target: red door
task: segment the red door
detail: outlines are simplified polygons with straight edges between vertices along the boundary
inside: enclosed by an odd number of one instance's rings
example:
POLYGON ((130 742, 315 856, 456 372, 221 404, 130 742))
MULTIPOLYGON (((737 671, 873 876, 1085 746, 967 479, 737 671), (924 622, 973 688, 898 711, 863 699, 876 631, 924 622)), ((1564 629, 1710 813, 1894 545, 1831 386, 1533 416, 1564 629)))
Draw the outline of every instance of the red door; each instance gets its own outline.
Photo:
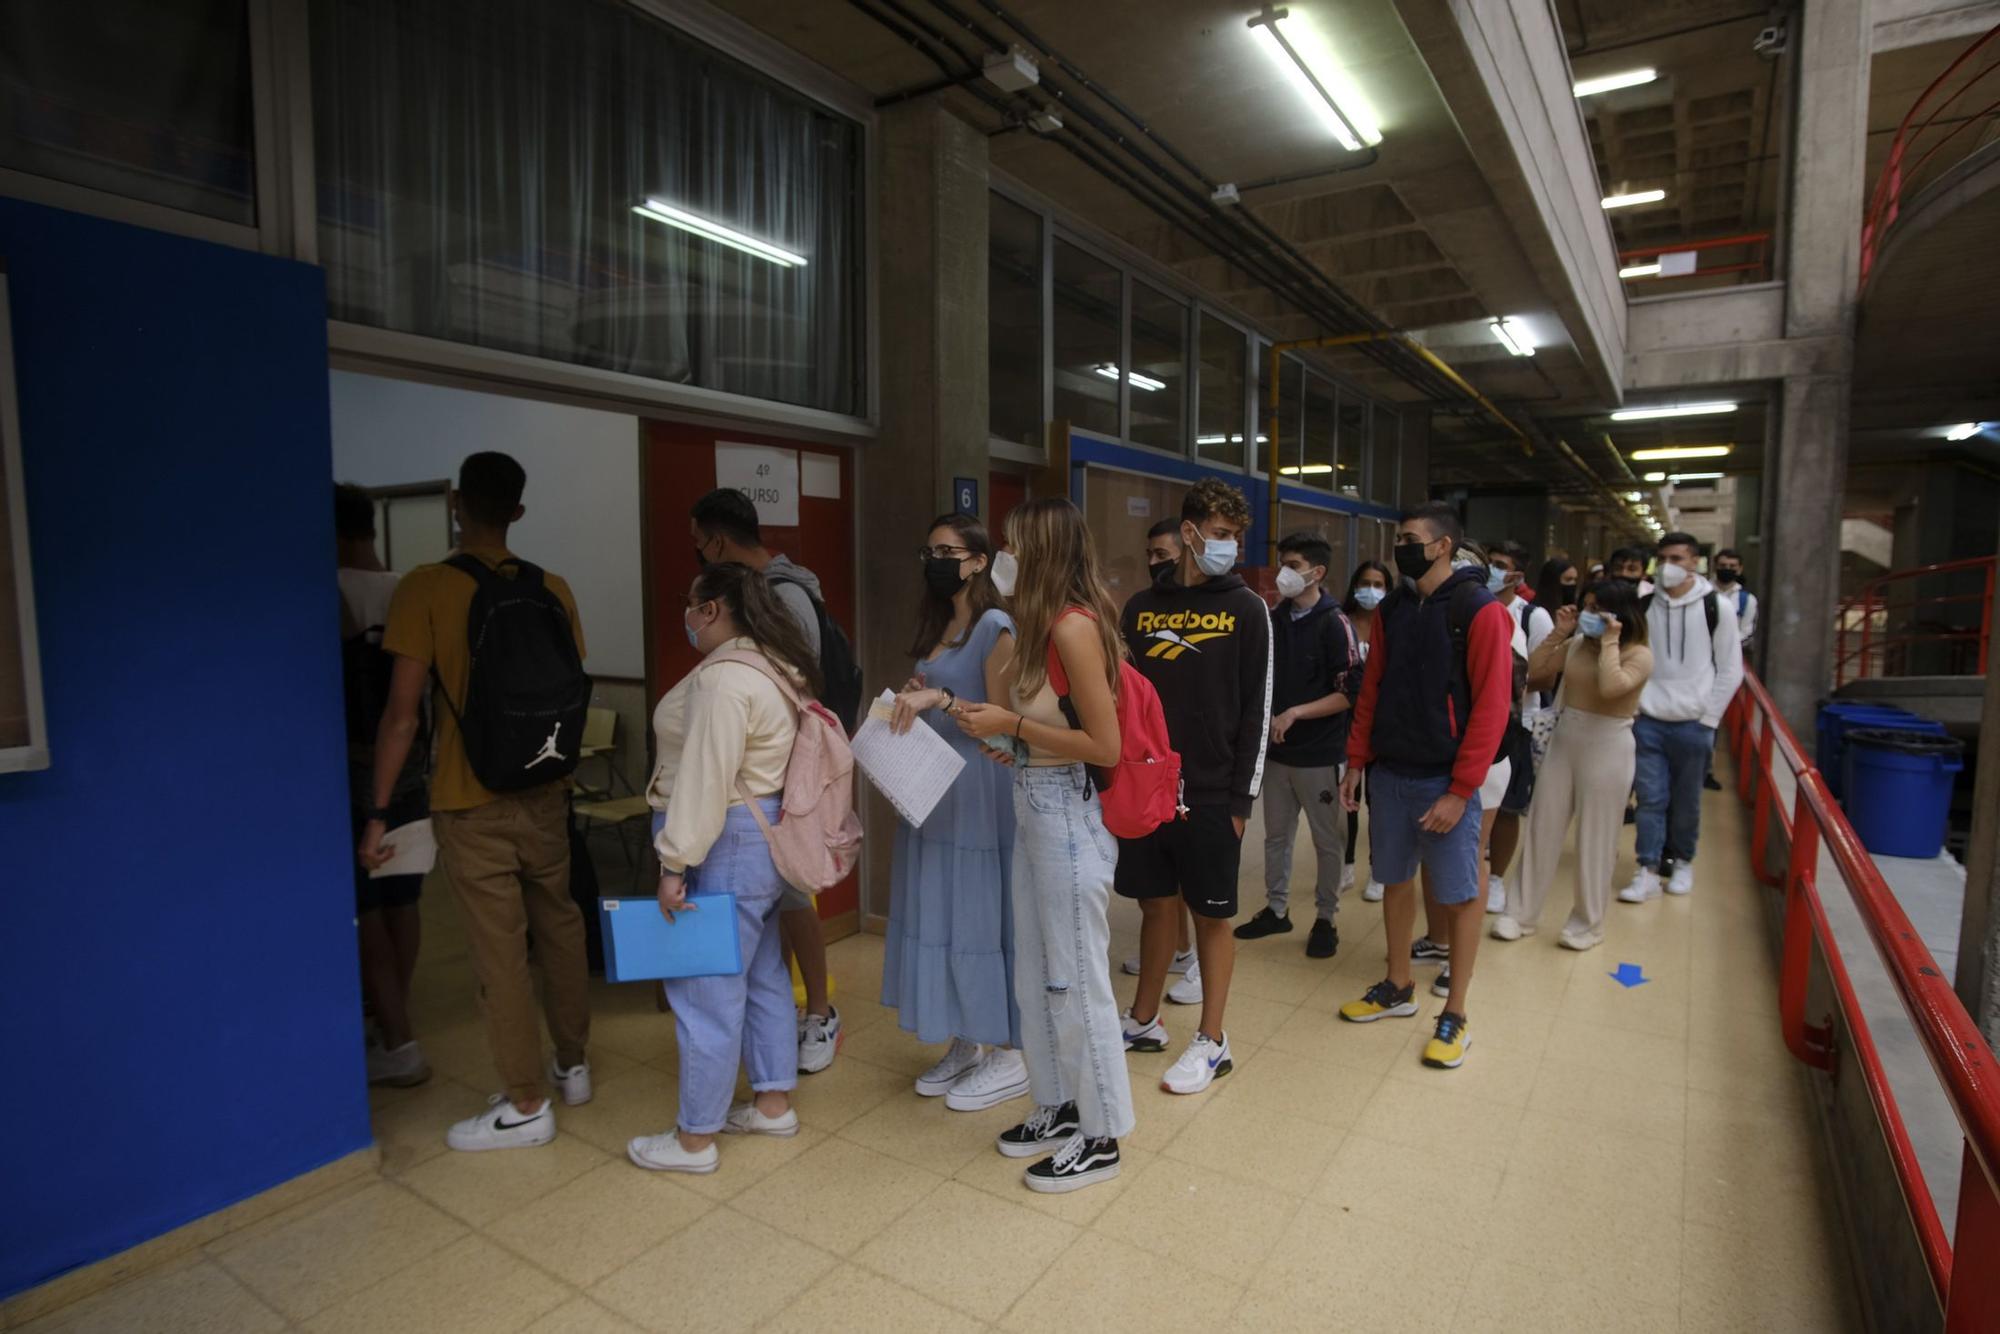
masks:
POLYGON ((995 548, 1005 546, 1005 527, 1007 516, 1027 499, 1026 478, 1017 472, 995 470, 989 474, 990 516, 988 527, 995 548))
MULTIPOLYGON (((726 442, 769 446, 832 459, 838 464, 838 481, 837 496, 800 494, 797 527, 762 526, 763 544, 811 570, 820 579, 828 611, 852 635, 855 627, 854 464, 851 452, 764 436, 734 428, 651 421, 646 423, 643 469, 649 635, 648 672, 649 698, 654 702, 696 665, 697 656, 686 641, 681 614, 687 592, 697 570, 689 519, 694 502, 716 486, 716 444, 726 442)), ((858 909, 858 880, 853 876, 817 897, 821 918, 832 918, 858 909)))

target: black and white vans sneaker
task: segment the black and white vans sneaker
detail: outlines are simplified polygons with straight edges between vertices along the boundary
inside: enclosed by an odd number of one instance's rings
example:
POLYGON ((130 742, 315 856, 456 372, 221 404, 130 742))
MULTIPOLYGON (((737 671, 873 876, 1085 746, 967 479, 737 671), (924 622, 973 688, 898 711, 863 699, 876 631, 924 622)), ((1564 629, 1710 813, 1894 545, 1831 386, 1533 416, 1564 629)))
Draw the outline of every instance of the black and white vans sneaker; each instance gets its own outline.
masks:
POLYGON ((1057 1106, 1038 1105, 1024 1122, 1001 1133, 996 1140, 996 1146, 1001 1155, 1017 1158, 1038 1156, 1048 1152, 1078 1132, 1080 1124, 1076 1103, 1070 1102, 1057 1106))
POLYGON ((1024 1182, 1030 1189, 1044 1193, 1063 1193, 1080 1189, 1117 1176, 1120 1170, 1120 1158, 1117 1140, 1109 1138, 1090 1138, 1078 1131, 1051 1157, 1033 1165, 1024 1172, 1024 1182))

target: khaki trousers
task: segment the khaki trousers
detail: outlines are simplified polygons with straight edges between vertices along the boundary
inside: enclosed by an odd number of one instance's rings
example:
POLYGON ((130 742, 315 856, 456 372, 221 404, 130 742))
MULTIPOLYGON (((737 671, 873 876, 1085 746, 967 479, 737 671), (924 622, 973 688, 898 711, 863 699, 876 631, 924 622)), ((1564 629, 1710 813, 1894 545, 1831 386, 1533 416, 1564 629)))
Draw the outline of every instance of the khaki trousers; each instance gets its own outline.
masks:
POLYGON ((1634 773, 1635 749, 1632 720, 1566 709, 1557 725, 1547 755, 1537 773, 1522 854, 1522 873, 1508 882, 1506 911, 1524 926, 1536 925, 1558 868, 1573 812, 1577 821, 1578 864, 1576 898, 1564 932, 1596 941, 1601 940, 1625 806, 1634 773))
POLYGON ((589 1031, 588 966, 584 922, 569 892, 570 859, 566 788, 559 782, 504 796, 469 810, 433 813, 434 831, 445 870, 464 915, 469 948, 492 1054, 507 1096, 517 1104, 543 1099, 549 1093, 527 940, 532 930, 535 965, 542 974, 546 1020, 558 1061, 567 1069, 583 1061, 589 1031))

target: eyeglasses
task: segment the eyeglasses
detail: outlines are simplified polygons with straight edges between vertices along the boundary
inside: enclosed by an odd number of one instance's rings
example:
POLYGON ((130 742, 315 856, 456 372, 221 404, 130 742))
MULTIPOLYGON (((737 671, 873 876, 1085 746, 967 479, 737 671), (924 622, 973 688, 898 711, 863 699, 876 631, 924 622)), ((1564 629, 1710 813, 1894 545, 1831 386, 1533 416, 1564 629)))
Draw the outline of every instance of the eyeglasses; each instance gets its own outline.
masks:
POLYGON ((937 559, 957 559, 962 560, 974 553, 968 548, 962 546, 941 545, 934 547, 921 546, 916 550, 920 560, 937 559))

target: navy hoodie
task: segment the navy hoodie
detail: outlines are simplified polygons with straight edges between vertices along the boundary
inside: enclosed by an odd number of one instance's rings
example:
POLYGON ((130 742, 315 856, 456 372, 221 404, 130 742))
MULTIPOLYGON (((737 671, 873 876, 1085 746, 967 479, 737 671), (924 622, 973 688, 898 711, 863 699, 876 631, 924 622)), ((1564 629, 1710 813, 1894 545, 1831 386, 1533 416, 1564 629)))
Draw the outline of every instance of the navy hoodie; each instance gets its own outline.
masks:
POLYGON ((1269 760, 1296 768, 1336 767, 1345 757, 1353 702, 1358 698, 1364 667, 1354 629, 1334 596, 1324 594, 1304 615, 1294 618, 1292 603, 1282 600, 1270 613, 1273 632, 1274 714, 1340 692, 1348 698, 1350 708, 1328 716, 1299 720, 1288 729, 1285 742, 1269 745, 1269 760))
POLYGON ((1268 605, 1233 572, 1190 587, 1182 585, 1171 567, 1150 587, 1136 592, 1124 607, 1120 626, 1135 666, 1159 693, 1171 744, 1180 757, 1187 805, 1227 805, 1233 815, 1247 819, 1261 787, 1273 689, 1270 620, 1268 605))

